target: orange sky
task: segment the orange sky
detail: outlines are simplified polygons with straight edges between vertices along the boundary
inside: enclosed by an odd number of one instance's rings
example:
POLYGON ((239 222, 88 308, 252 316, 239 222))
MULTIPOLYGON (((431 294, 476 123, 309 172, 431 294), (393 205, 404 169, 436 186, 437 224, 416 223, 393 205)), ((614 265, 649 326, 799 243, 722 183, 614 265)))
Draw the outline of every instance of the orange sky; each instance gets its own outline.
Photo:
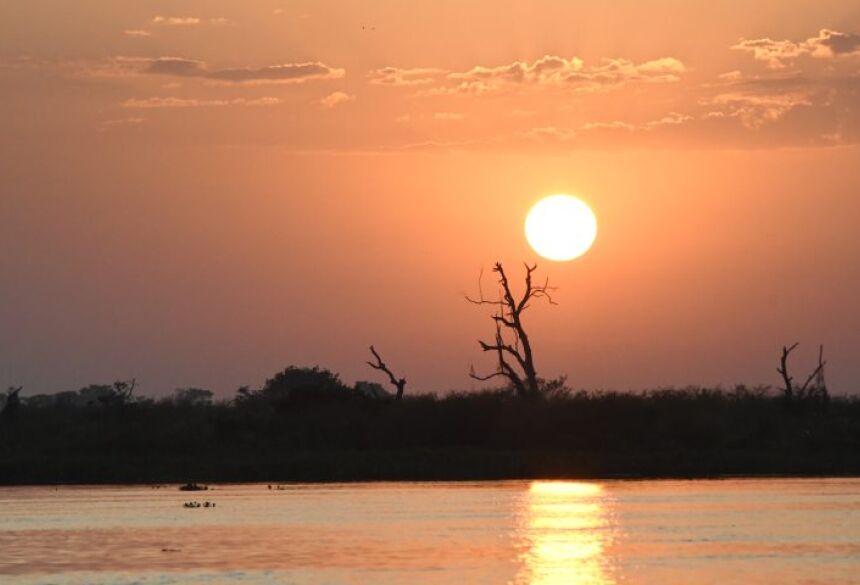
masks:
POLYGON ((136 375, 145 394, 196 384, 226 394, 245 384, 254 386, 287 364, 326 366, 350 380, 376 378, 364 363, 370 342, 411 382, 406 391, 473 387, 467 369, 492 367, 475 342, 493 329, 485 314, 462 299, 476 288, 478 272, 500 258, 513 271, 535 258, 521 233, 525 212, 542 194, 576 193, 593 205, 601 227, 593 251, 572 263, 539 262, 556 286, 558 307, 538 306, 530 316, 539 372, 548 377, 566 373, 573 387, 621 389, 690 384, 777 383, 776 364, 781 344, 799 341, 797 372, 812 364, 819 341, 826 345, 829 383, 837 393, 858 390, 860 335, 860 5, 853 1, 665 2, 312 1, 30 2, 0 4, 0 385, 24 384, 28 392, 64 390, 136 375))

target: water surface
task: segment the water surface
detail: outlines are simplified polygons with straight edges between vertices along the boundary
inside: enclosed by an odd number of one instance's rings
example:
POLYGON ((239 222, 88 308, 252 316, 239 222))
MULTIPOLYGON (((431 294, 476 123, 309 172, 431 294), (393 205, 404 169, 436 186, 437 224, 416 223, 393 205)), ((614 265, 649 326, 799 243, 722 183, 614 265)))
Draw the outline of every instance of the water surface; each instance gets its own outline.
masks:
POLYGON ((287 486, 274 490, 265 485, 217 485, 207 492, 179 492, 176 487, 38 487, 0 488, 0 582, 12 585, 173 584, 437 584, 462 583, 558 585, 593 584, 650 584, 681 585, 717 583, 841 584, 860 583, 860 479, 558 482, 392 483, 287 486), (191 500, 216 502, 214 508, 185 509, 182 503, 191 500))

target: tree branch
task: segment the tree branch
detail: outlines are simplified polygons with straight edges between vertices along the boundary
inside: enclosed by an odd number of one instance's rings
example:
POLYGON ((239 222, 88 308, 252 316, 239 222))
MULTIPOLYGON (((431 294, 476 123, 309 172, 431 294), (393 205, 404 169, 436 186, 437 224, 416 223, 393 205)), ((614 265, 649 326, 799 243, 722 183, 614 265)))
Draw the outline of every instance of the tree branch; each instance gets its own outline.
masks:
POLYGON ((820 345, 818 364, 817 368, 811 373, 804 383, 800 390, 801 393, 805 393, 811 382, 823 371, 826 361, 823 361, 823 345, 820 345))
POLYGON ((397 378, 384 362, 379 354, 372 344, 369 348, 372 354, 376 359, 376 363, 368 361, 366 362, 371 368, 382 371, 388 375, 390 383, 396 388, 396 399, 400 400, 403 395, 406 383, 406 378, 397 378))
POLYGON ((792 382, 793 382, 793 378, 788 374, 787 362, 788 358, 791 353, 800 343, 796 342, 789 347, 783 346, 782 353, 780 360, 780 365, 777 369, 777 371, 782 377, 785 385, 784 390, 786 395, 789 399, 793 396, 794 390, 792 382))

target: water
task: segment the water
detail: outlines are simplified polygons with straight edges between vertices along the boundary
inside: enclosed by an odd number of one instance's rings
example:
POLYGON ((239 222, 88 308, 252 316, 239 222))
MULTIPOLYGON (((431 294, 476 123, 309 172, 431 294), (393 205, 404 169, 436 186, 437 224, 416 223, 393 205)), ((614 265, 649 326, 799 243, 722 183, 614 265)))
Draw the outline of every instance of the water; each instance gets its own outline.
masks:
POLYGON ((838 584, 860 583, 860 479, 795 480, 791 479, 696 481, 516 482, 301 485, 269 490, 266 485, 219 485, 209 492, 181 492, 171 487, 40 487, 0 488, 0 583, 12 585, 175 584, 213 585, 252 584, 532 584, 536 585, 615 584, 684 585, 718 583, 838 584), (182 503, 189 500, 216 502, 216 508, 184 509, 182 503))

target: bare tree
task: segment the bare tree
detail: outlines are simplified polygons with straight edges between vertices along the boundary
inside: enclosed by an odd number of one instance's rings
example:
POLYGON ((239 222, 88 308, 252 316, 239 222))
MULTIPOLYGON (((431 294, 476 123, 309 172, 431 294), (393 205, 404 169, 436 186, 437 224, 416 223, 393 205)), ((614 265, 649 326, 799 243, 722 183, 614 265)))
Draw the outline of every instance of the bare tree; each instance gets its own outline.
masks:
POLYGON ((92 385, 80 390, 81 395, 85 393, 89 399, 88 403, 93 404, 98 403, 105 407, 112 406, 122 406, 132 402, 133 393, 136 387, 136 379, 126 380, 117 380, 111 385, 92 385))
POLYGON ((3 418, 11 418, 17 415, 17 412, 20 405, 20 399, 19 395, 23 387, 19 386, 20 387, 9 387, 6 396, 5 402, 2 411, 0 414, 3 418))
POLYGON ((496 371, 487 375, 477 375, 473 367, 469 375, 476 380, 484 381, 497 377, 506 378, 514 388, 518 396, 524 398, 538 396, 540 391, 531 342, 523 323, 523 313, 534 299, 545 299, 551 304, 555 304, 550 294, 553 289, 549 285, 548 279, 542 284, 535 284, 532 276, 538 266, 525 264, 525 289, 521 297, 516 297, 501 263, 497 261, 492 271, 498 275, 499 295, 497 300, 485 299, 479 283, 479 298, 475 299, 466 297, 469 302, 479 305, 489 305, 497 310, 491 317, 495 325, 495 336, 493 342, 478 341, 483 351, 496 353, 497 363, 496 371))
POLYGON ((784 386, 783 391, 784 398, 788 401, 813 399, 825 402, 830 398, 824 379, 824 370, 826 362, 823 358, 823 345, 819 345, 818 365, 800 386, 796 386, 793 379, 788 370, 788 359, 793 350, 800 344, 797 342, 788 347, 783 346, 779 366, 776 371, 782 376, 784 386))
POLYGON ((782 353, 780 360, 780 366, 776 369, 783 379, 784 386, 783 391, 784 398, 789 401, 793 400, 794 395, 793 378, 788 374, 787 361, 790 354, 799 344, 799 341, 789 347, 783 346, 782 353))
POLYGON ((132 378, 131 380, 125 381, 116 381, 113 385, 114 391, 119 400, 124 403, 130 401, 134 390, 136 386, 136 379, 132 378))
POLYGON ((407 382, 405 378, 397 378, 388 367, 375 349, 372 344, 369 349, 377 361, 375 363, 370 361, 366 362, 371 368, 382 371, 388 375, 390 383, 396 388, 396 400, 401 400, 404 392, 405 386, 407 382))

